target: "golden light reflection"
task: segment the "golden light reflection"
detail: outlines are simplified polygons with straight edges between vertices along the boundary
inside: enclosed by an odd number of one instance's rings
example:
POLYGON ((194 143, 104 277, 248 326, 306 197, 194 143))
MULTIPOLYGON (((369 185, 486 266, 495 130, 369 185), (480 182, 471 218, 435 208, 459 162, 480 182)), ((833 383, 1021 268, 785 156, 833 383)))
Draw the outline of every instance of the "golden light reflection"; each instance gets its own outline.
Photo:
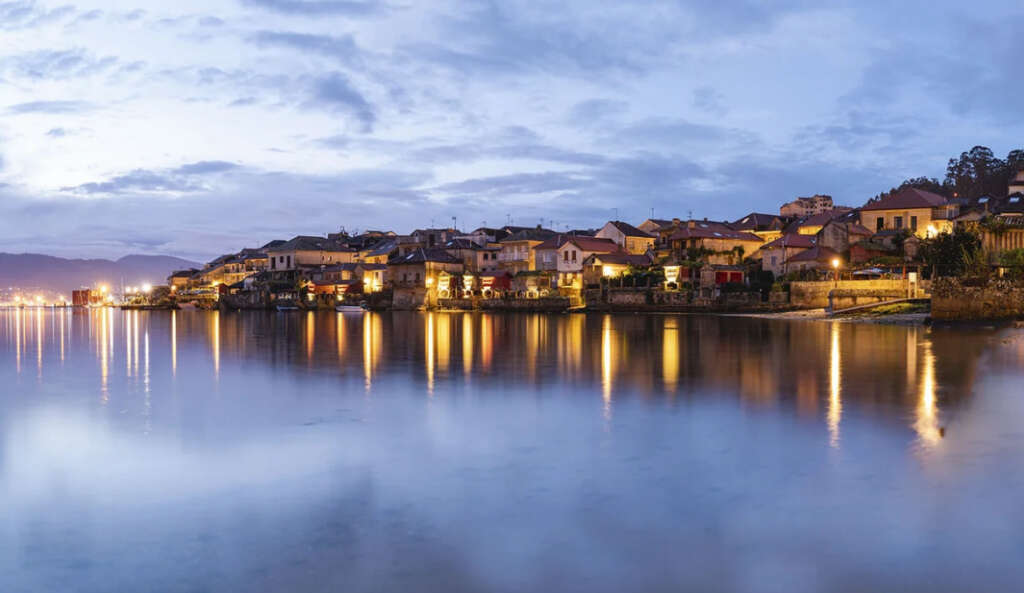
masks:
POLYGON ((481 345, 481 366, 483 371, 489 371, 492 365, 494 342, 493 317, 489 315, 485 315, 481 317, 480 339, 481 345))
POLYGON ((172 377, 176 377, 177 359, 177 330, 176 326, 177 316, 177 312, 172 309, 171 316, 171 327, 170 331, 171 345, 171 363, 172 377))
POLYGON ((830 437, 830 446, 839 448, 839 430, 842 413, 841 390, 841 379, 840 324, 833 321, 831 325, 830 366, 829 379, 829 402, 827 414, 827 420, 830 437))
POLYGON ((335 335, 337 353, 338 357, 339 365, 343 364, 345 347, 345 316, 342 312, 335 315, 336 320, 335 335))
POLYGON ((62 309, 60 312, 60 359, 62 364, 65 360, 65 326, 67 319, 66 310, 62 309))
POLYGON ((107 307, 100 311, 101 324, 100 331, 100 352, 101 374, 101 403, 105 404, 109 401, 108 380, 109 376, 108 327, 112 328, 112 323, 109 323, 108 318, 111 312, 107 307))
POLYGON ((306 356, 307 364, 311 364, 313 356, 315 335, 315 313, 311 311, 306 312, 305 333, 305 338, 306 356))
POLYGON ((363 314, 363 359, 366 391, 369 392, 372 386, 373 364, 372 358, 373 340, 371 330, 373 313, 368 312, 363 314))
POLYGON ((468 382, 472 374, 474 341, 473 328, 474 317, 472 313, 463 313, 461 328, 462 330, 462 363, 464 375, 468 382))
POLYGON ((428 394, 432 395, 434 386, 435 358, 434 345, 434 341, 436 333, 434 319, 434 313, 427 313, 425 344, 425 363, 426 369, 428 394))
POLYGON ((918 402, 916 409, 916 420, 914 426, 919 435, 921 441, 926 447, 931 448, 938 445, 943 436, 939 421, 936 399, 935 358, 930 340, 923 340, 922 345, 924 351, 922 358, 923 365, 918 402))
POLYGON ((132 364, 132 325, 130 321, 125 323, 126 368, 126 376, 131 378, 132 364))
POLYGON ((139 311, 133 310, 130 322, 133 325, 132 330, 134 347, 133 360, 133 374, 136 379, 139 375, 139 344, 140 340, 139 325, 139 311))
POLYGON ((16 357, 16 373, 20 375, 21 371, 22 336, 22 310, 19 308, 15 308, 15 317, 16 357))
POLYGON ((677 324, 678 320, 671 317, 666 317, 664 321, 663 340, 663 345, 662 349, 663 357, 662 365, 663 377, 663 383, 667 392, 674 392, 677 387, 679 375, 679 332, 677 324))
POLYGON ((37 377, 41 379, 42 373, 43 327, 43 314, 42 310, 36 310, 35 314, 36 318, 36 334, 37 356, 37 377))
POLYGON ((612 339, 611 316, 606 314, 603 319, 602 326, 601 345, 602 394, 604 403, 604 414, 606 419, 610 419, 611 415, 611 398, 613 385, 612 352, 612 339))
POLYGON ((211 329, 210 331, 215 378, 219 378, 220 370, 220 315, 219 311, 213 311, 211 317, 211 329))
POLYGON ((451 338, 451 315, 447 313, 440 313, 437 318, 437 333, 436 337, 437 365, 438 372, 443 375, 447 375, 450 362, 451 338))

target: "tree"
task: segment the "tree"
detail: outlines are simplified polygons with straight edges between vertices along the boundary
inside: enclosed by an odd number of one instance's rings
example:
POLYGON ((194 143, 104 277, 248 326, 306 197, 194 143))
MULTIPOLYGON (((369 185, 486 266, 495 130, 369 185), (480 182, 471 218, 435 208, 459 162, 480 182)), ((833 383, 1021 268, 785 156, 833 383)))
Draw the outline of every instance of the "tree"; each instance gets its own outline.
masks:
POLYGON ((952 233, 942 233, 932 238, 923 240, 921 246, 920 253, 923 260, 931 269, 934 276, 960 276, 964 274, 969 262, 974 260, 981 247, 981 240, 977 234, 967 230, 957 229, 952 233))

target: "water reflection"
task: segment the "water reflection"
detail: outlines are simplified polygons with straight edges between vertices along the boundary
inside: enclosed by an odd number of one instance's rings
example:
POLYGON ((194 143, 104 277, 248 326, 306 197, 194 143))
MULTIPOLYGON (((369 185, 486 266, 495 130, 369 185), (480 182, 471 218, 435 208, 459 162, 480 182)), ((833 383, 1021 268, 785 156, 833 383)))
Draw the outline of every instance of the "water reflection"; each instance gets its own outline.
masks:
POLYGON ((112 582, 138 582, 140 590, 565 590, 578 588, 567 575, 588 574, 586 590, 759 590, 758 584, 787 574, 783 590, 933 590, 913 585, 948 581, 950 590, 1016 590, 1016 535, 1024 519, 1015 496, 1024 481, 1019 423, 1024 339, 1011 331, 951 330, 696 316, 565 315, 126 312, 108 310, 0 312, 0 465, 0 590, 66 590, 70 581, 89 593, 109 590, 112 582), (895 557, 908 558, 895 581, 872 569, 895 557), (997 574, 1007 581, 967 583, 959 575, 997 574), (851 574, 878 574, 877 580, 847 582, 851 574), (935 538, 935 524, 959 536, 935 538), (656 547, 674 554, 636 554, 656 547))

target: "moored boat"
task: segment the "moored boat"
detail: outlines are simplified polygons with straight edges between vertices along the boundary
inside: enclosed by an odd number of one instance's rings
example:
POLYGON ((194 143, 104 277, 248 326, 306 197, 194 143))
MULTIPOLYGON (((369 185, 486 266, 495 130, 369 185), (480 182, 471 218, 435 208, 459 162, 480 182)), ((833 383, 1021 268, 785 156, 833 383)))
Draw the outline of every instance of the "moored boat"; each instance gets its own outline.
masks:
POLYGON ((363 307, 360 305, 346 305, 340 304, 335 307, 335 311, 343 313, 354 313, 358 312, 360 313, 364 311, 363 307))

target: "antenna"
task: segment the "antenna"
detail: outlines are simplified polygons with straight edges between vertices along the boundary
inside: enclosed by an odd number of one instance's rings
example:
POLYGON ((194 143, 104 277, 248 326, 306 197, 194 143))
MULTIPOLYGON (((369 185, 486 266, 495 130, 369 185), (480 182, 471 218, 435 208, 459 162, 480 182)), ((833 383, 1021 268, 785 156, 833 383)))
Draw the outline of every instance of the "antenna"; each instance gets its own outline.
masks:
POLYGON ((654 217, 655 210, 654 207, 651 207, 650 210, 650 218, 653 219, 654 217))
POLYGON ((455 230, 457 230, 457 218, 456 216, 452 216, 452 228, 455 230))
POLYGON ((511 215, 510 213, 506 213, 506 221, 507 225, 511 226, 512 224, 512 220, 511 215))
POLYGON ((613 208, 614 216, 614 220, 618 220, 618 208, 616 207, 617 208, 613 208))

